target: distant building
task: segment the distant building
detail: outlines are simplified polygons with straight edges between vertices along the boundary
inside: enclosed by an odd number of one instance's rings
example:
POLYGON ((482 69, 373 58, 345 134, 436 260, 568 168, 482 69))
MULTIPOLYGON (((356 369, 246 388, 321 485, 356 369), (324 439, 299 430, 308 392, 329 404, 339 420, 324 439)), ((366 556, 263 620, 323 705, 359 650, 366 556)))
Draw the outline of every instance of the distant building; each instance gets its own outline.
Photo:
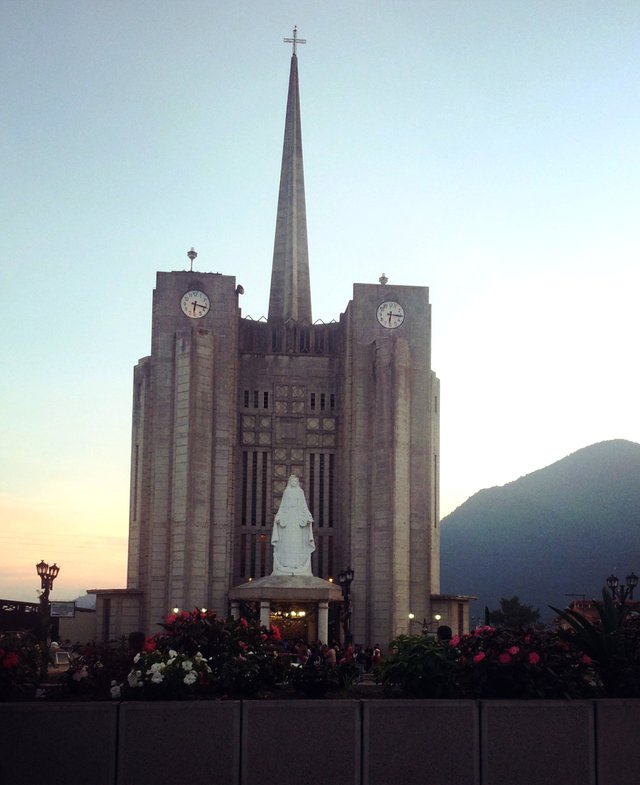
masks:
MULTIPOLYGON (((569 604, 568 609, 579 614, 588 621, 592 623, 596 623, 600 621, 600 617, 598 609, 602 607, 602 601, 591 599, 578 599, 573 601, 569 604)), ((640 601, 630 600, 625 603, 631 613, 640 613, 640 601)), ((557 619, 558 624, 565 629, 571 627, 564 619, 557 619)))
MULTIPOLYGON (((436 613, 457 632, 468 628, 467 598, 440 596, 439 467, 439 382, 431 366, 431 308, 426 286, 399 285, 382 274, 377 282, 353 284, 353 297, 335 322, 313 321, 308 257, 297 56, 293 43, 268 313, 266 321, 242 316, 239 304, 243 289, 234 276, 189 270, 158 273, 153 298, 151 354, 135 367, 134 386, 130 518, 127 590, 96 590, 99 636, 110 637, 137 629, 152 633, 170 609, 209 608, 227 615, 234 588, 270 575, 272 568, 271 527, 289 474, 298 475, 314 520, 313 575, 335 583, 340 572, 353 567, 351 628, 356 642, 386 644, 395 634, 411 632, 409 615, 431 621, 436 613)), ((330 595, 330 635, 339 636, 340 603, 330 595)), ((307 629, 310 636, 319 635, 319 626, 307 629)))

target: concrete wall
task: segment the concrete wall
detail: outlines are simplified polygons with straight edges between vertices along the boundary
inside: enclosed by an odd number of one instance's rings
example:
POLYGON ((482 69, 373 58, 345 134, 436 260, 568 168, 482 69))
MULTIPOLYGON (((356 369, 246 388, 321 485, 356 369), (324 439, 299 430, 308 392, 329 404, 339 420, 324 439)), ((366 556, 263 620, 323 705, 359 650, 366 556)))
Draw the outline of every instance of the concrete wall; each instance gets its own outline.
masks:
POLYGON ((640 700, 548 701, 275 700, 271 701, 226 701, 103 703, 0 703, 0 782, 12 785, 192 785, 315 785, 481 785, 637 785, 640 765, 640 700))

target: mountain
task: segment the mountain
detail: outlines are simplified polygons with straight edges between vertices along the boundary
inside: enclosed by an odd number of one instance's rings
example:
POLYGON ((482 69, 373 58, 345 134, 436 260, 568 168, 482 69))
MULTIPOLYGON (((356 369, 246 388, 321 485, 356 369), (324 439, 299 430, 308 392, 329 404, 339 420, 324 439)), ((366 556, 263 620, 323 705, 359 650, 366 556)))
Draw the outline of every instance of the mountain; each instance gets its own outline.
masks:
POLYGON ((75 599, 76 608, 91 609, 95 610, 96 606, 96 595, 92 594, 85 594, 75 599))
POLYGON ((480 601, 471 605, 472 621, 482 621, 486 604, 492 610, 498 607, 500 598, 516 595, 525 603, 539 608, 545 620, 553 615, 547 606, 565 607, 575 594, 599 598, 607 576, 613 572, 622 580, 632 569, 640 575, 640 445, 626 440, 611 440, 586 447, 546 467, 505 485, 479 491, 441 521, 441 589, 443 593, 478 595, 480 601))

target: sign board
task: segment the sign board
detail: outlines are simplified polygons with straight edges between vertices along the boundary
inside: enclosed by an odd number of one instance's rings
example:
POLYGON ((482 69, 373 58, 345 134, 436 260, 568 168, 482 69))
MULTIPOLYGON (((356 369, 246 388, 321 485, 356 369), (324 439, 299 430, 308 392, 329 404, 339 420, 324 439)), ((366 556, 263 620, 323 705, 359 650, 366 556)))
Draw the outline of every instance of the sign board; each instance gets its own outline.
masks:
POLYGON ((75 601, 70 602, 51 602, 51 617, 68 618, 75 618, 75 601))

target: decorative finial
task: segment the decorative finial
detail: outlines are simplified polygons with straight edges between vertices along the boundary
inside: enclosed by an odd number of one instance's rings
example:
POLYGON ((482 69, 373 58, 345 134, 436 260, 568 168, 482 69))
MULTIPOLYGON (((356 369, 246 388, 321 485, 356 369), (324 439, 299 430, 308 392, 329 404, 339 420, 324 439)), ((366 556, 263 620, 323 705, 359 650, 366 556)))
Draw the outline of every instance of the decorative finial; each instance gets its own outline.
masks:
POLYGON ((293 38, 284 38, 282 42, 288 43, 292 43, 293 47, 293 52, 292 52, 295 57, 296 53, 296 48, 297 44, 306 44, 306 39, 299 39, 297 36, 297 26, 294 26, 293 31, 293 38))
POLYGON ((379 279, 379 283, 383 285, 385 285, 388 283, 388 279, 384 272, 383 272, 380 278, 379 279))
POLYGON ((189 258, 191 263, 190 270, 192 273, 193 269, 193 263, 197 256, 198 255, 193 246, 187 254, 188 258, 189 258))

